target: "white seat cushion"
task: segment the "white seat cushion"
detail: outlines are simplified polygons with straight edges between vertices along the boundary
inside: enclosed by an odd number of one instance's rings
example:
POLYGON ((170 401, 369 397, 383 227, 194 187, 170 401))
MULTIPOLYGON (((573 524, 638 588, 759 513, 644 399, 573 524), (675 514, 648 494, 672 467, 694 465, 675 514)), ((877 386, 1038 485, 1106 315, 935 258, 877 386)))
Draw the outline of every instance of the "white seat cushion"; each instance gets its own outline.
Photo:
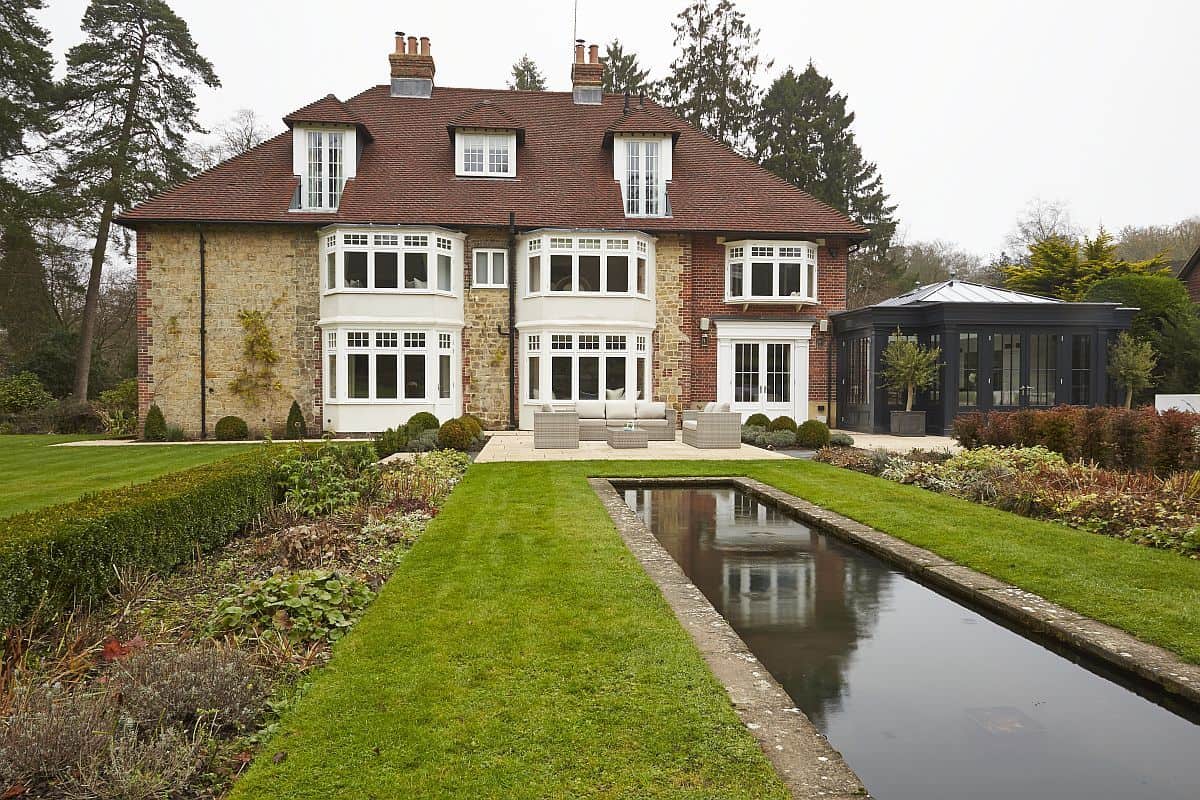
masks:
POLYGON ((636 415, 638 419, 665 419, 666 413, 666 402, 660 402, 640 400, 636 402, 636 415))
POLYGON ((717 409, 717 404, 714 400, 705 404, 702 410, 704 412, 711 412, 717 409))
POLYGON ((576 409, 581 420, 584 419, 605 419, 605 401, 599 400, 580 400, 576 402, 576 409))
POLYGON ((682 423, 682 427, 691 430, 695 430, 698 424, 696 420, 686 420, 682 423))
POLYGON ((630 401, 621 400, 619 401, 606 401, 605 415, 607 419, 626 420, 630 420, 635 419, 635 401, 630 401))
POLYGON ((606 400, 622 400, 625 396, 625 388, 620 388, 618 389, 606 389, 606 400))

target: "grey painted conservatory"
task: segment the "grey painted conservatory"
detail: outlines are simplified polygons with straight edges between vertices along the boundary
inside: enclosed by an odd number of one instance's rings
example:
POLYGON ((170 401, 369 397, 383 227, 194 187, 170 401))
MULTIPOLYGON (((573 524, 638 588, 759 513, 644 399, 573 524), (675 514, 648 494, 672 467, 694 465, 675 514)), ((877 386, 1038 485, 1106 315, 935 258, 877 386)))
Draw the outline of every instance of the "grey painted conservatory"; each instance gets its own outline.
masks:
POLYGON ((926 411, 926 433, 949 434, 955 415, 966 412, 1048 407, 1060 404, 1099 405, 1111 403, 1117 395, 1106 371, 1109 342, 1130 327, 1135 310, 1114 304, 1068 302, 955 280, 925 286, 871 306, 831 314, 837 358, 836 377, 836 427, 861 432, 888 432, 891 411, 904 409, 904 392, 879 381, 883 350, 891 338, 900 335, 941 350, 939 381, 930 389, 918 393, 913 409, 926 411))

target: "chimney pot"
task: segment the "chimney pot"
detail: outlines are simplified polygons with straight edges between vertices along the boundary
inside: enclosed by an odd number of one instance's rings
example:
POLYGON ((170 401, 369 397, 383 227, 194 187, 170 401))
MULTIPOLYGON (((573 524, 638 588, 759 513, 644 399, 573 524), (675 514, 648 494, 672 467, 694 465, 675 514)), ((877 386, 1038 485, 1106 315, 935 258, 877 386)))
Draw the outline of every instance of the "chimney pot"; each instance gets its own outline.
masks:
POLYGON ((584 41, 580 39, 575 41, 574 50, 574 63, 584 63, 584 41))
POLYGON ((406 51, 408 55, 418 55, 418 40, 416 36, 408 36, 407 41, 407 49, 406 51))
POLYGON ((430 56, 430 41, 429 37, 420 37, 420 54, 423 56, 430 56))
MULTIPOLYGON (((402 31, 396 31, 396 51, 388 56, 394 93, 398 91, 409 91, 409 89, 396 89, 396 81, 427 81, 431 85, 435 71, 435 65, 432 57, 429 37, 408 36, 402 31)), ((428 93, 420 96, 429 97, 428 93)))
POLYGON ((589 63, 594 64, 599 64, 599 59, 598 54, 599 48, 597 44, 592 44, 589 48, 589 63))
POLYGON ((404 32, 400 31, 395 31, 395 53, 400 54, 404 52, 404 32))

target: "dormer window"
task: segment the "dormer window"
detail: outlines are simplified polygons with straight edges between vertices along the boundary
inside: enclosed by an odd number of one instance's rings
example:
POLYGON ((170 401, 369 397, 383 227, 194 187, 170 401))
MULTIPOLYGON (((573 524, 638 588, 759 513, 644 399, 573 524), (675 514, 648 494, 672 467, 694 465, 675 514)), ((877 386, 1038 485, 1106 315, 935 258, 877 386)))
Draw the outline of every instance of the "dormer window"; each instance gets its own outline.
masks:
POLYGON ((302 191, 305 208, 337 210, 345 183, 345 132, 328 130, 311 130, 306 132, 307 167, 304 173, 304 184, 302 191))
POLYGON ((515 169, 516 133, 511 131, 476 131, 458 130, 455 135, 456 149, 456 174, 461 177, 515 177, 515 169))
POLYGON ((663 217, 671 215, 666 183, 670 180, 671 137, 653 136, 623 136, 615 138, 614 157, 615 176, 621 185, 624 210, 627 217, 663 217))

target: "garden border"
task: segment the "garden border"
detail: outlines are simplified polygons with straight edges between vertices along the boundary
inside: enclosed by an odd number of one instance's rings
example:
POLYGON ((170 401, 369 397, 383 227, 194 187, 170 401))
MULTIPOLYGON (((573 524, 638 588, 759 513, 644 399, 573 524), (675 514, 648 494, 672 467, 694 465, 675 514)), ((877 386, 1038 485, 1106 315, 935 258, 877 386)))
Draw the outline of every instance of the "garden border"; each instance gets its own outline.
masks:
POLYGON ((712 672, 725 689, 737 713, 794 797, 839 800, 870 797, 861 780, 759 661, 736 632, 688 578, 618 493, 615 484, 729 485, 732 479, 635 479, 591 477, 587 480, 601 501, 625 543, 660 590, 682 627, 687 631, 712 672))
POLYGON ((734 486, 785 508, 802 520, 866 550, 915 577, 959 599, 963 599, 1025 629, 1059 642, 1070 650, 1115 669, 1118 673, 1155 684, 1194 709, 1200 709, 1200 665, 1189 664, 1164 648, 1144 642, 1125 631, 1057 605, 1036 594, 1024 590, 797 497, 755 479, 739 477, 715 478, 665 478, 617 478, 613 481, 626 487, 677 486, 734 486))

